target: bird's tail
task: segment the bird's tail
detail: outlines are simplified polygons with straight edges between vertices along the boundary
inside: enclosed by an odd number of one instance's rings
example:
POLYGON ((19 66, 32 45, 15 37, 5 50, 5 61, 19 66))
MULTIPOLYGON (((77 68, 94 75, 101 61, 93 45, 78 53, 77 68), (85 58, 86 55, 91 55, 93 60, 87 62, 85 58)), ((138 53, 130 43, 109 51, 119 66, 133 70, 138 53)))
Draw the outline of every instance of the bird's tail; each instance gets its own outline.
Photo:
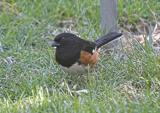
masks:
POLYGON ((104 45, 110 42, 115 39, 116 39, 122 35, 122 33, 112 32, 109 33, 101 37, 95 41, 97 48, 99 48, 104 45))

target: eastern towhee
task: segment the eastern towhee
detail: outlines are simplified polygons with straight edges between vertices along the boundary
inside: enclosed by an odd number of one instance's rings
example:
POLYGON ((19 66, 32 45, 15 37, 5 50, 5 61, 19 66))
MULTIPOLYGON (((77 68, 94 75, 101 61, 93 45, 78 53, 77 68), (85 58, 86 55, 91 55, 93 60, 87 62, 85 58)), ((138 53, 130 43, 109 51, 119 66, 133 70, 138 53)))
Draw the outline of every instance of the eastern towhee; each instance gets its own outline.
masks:
POLYGON ((51 45, 52 47, 56 47, 55 58, 57 63, 59 64, 66 70, 73 73, 80 73, 85 71, 86 69, 87 71, 87 67, 95 67, 93 66, 97 63, 99 52, 99 48, 122 35, 123 34, 115 32, 111 32, 99 38, 93 42, 82 39, 74 34, 70 33, 62 33, 56 36, 55 39, 51 41, 51 45))

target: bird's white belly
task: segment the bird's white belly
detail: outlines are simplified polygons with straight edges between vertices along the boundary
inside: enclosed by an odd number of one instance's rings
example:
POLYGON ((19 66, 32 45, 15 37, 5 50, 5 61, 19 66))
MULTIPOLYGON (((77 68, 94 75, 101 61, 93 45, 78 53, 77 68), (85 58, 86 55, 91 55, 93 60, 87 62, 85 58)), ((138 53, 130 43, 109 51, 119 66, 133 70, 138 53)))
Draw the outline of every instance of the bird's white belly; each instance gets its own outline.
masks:
POLYGON ((70 73, 77 74, 75 73, 79 74, 77 73, 82 73, 86 72, 89 68, 89 66, 81 65, 80 65, 77 63, 74 64, 68 68, 67 67, 63 67, 62 65, 62 68, 63 70, 68 72, 70 73))

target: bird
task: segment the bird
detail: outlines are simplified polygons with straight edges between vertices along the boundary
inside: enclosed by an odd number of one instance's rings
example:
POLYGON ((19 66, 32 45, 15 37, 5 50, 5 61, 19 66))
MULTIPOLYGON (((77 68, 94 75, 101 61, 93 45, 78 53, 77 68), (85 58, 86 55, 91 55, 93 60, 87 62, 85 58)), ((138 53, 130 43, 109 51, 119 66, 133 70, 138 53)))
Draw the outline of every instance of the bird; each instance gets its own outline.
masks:
POLYGON ((111 32, 103 36, 102 36, 94 41, 91 41, 85 40, 76 35, 72 33, 68 33, 63 32, 65 33, 61 33, 55 36, 54 40, 52 40, 50 41, 50 45, 55 48, 55 59, 57 63, 61 66, 63 70, 68 72, 71 73, 83 73, 87 71, 85 70, 92 69, 96 65, 99 58, 99 49, 104 45, 116 39, 122 35, 122 33, 115 32, 111 32))

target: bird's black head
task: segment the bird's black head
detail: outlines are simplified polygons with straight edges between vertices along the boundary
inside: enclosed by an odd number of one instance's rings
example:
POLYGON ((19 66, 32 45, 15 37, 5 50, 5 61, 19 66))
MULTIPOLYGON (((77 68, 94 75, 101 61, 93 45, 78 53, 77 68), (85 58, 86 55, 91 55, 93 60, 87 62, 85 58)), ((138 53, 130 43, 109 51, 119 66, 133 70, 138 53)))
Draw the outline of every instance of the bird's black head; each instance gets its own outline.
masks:
POLYGON ((71 43, 72 41, 73 43, 75 39, 78 38, 77 36, 71 33, 62 33, 58 35, 57 35, 53 41, 52 42, 51 46, 54 47, 58 47, 62 45, 63 45, 63 46, 67 44, 67 45, 71 43))

